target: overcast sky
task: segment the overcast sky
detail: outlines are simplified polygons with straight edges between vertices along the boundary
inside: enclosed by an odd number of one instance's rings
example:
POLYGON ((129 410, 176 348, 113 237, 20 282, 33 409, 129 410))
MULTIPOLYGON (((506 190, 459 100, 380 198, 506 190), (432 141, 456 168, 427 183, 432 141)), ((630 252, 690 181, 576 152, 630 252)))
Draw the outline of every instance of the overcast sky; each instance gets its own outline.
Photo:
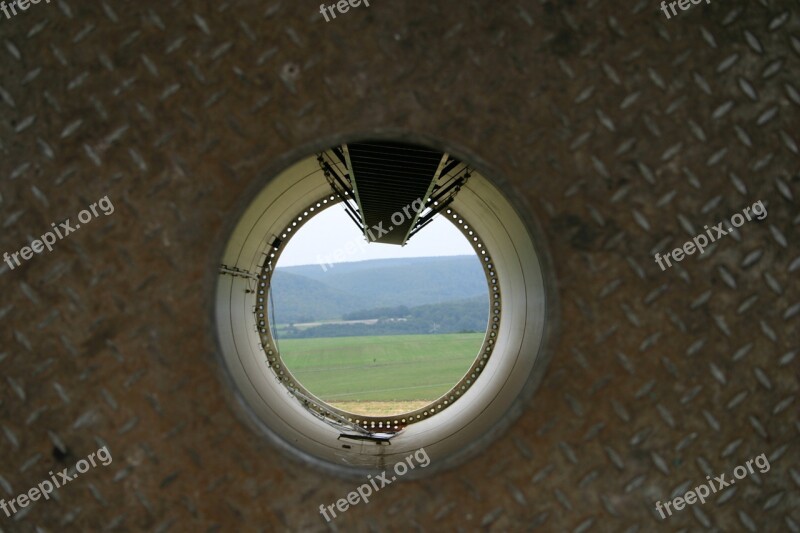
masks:
POLYGON ((367 243, 341 205, 335 205, 325 210, 308 221, 289 242, 278 262, 278 267, 312 264, 318 264, 323 260, 330 263, 362 261, 371 259, 471 255, 474 251, 464 236, 454 226, 440 215, 423 230, 412 238, 405 246, 371 243, 367 243), (341 250, 344 257, 337 261, 334 256, 337 250, 341 250), (348 242, 353 243, 348 248, 348 242))

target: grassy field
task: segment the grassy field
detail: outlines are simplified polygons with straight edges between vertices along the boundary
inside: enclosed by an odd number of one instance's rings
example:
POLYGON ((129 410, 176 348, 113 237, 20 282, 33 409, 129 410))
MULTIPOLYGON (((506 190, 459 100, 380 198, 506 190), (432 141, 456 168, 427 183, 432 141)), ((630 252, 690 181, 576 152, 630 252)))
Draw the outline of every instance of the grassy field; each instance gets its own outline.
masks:
POLYGON ((349 411, 364 414, 375 414, 376 409, 383 411, 407 411, 409 406, 436 399, 447 391, 464 376, 478 354, 484 333, 417 335, 290 339, 280 341, 281 356, 292 373, 306 388, 323 400, 333 405, 346 406, 349 411), (356 407, 362 402, 371 405, 367 412, 356 407))

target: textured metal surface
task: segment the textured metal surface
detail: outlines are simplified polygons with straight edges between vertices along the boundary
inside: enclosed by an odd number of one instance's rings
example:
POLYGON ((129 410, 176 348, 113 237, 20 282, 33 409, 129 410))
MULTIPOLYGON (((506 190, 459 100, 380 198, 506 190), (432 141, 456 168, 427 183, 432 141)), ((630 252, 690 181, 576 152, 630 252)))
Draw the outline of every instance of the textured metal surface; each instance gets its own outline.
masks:
POLYGON ((656 529, 800 531, 800 356, 798 113, 800 109, 800 16, 796 1, 711 1, 667 21, 654 2, 374 2, 325 24, 316 6, 293 2, 82 3, 53 0, 0 23, 0 219, 2 251, 13 251, 108 193, 117 211, 61 241, 54 250, 0 275, 2 342, 0 352, 0 495, 10 498, 108 442, 115 462, 90 472, 0 526, 8 531, 52 530, 346 530, 647 531, 656 529), (544 384, 518 422, 482 455, 456 470, 423 482, 392 485, 327 526, 315 509, 355 488, 286 460, 233 417, 218 376, 208 310, 220 229, 253 180, 297 145, 389 128, 436 136, 495 167, 525 195, 546 229, 559 283, 563 328, 544 384), (746 225, 706 253, 661 272, 651 254, 670 249, 759 199, 769 207, 765 221, 746 225), (652 505, 764 452, 772 465, 701 506, 694 505, 661 522, 652 505))

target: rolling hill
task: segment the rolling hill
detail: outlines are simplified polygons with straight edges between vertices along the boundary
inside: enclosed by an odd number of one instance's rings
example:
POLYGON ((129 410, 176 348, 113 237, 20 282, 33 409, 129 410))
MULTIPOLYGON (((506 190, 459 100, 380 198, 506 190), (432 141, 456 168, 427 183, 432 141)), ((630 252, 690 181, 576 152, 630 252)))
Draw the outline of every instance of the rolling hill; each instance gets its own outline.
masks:
POLYGON ((372 309, 402 306, 413 308, 426 305, 453 304, 475 298, 488 298, 488 291, 484 273, 476 256, 456 256, 400 259, 385 259, 336 264, 326 271, 319 265, 308 265, 277 268, 272 280, 272 291, 276 324, 284 324, 339 320, 348 314, 372 309))

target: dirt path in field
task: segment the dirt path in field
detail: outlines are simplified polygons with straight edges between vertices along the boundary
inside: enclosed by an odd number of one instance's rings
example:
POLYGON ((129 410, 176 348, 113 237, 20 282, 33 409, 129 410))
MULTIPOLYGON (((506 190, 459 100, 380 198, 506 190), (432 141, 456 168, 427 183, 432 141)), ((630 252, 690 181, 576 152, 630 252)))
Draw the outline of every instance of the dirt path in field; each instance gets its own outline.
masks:
POLYGON ((409 412, 423 407, 429 404, 429 401, 405 401, 395 402, 367 401, 356 401, 352 402, 329 402, 333 407, 353 413, 369 416, 383 416, 396 415, 409 412))

